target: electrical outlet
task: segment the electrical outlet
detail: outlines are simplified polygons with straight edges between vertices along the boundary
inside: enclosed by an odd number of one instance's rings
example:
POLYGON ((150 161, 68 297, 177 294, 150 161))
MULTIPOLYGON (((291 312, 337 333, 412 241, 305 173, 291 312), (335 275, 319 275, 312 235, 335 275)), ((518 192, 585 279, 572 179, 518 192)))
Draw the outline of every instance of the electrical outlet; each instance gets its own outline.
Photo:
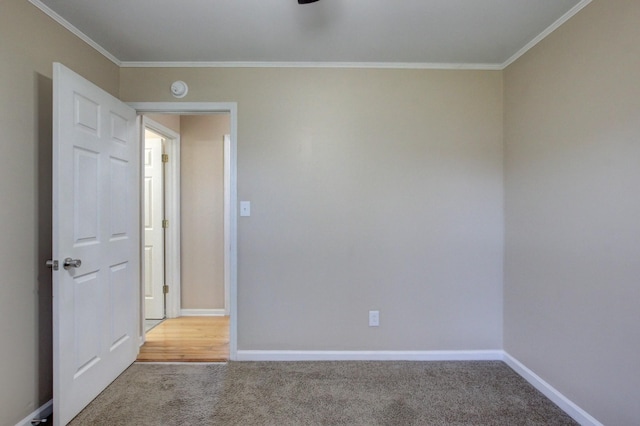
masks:
POLYGON ((380 318, 380 314, 378 310, 372 310, 370 311, 369 312, 369 326, 372 327, 378 327, 379 325, 380 318))

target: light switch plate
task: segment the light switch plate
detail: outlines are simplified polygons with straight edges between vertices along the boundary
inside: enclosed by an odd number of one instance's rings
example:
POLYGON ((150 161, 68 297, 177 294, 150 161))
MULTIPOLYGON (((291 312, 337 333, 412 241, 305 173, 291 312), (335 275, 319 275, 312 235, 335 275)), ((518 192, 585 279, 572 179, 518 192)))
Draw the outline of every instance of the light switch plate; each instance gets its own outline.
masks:
POLYGON ((251 215, 251 208, 250 201, 241 201, 240 204, 240 216, 245 217, 247 217, 251 215))

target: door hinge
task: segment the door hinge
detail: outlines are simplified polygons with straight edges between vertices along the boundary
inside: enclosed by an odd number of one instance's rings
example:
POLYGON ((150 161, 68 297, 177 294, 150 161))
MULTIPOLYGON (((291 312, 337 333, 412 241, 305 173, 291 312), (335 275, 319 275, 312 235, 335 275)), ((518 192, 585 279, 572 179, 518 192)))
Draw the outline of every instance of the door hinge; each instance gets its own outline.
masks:
POLYGON ((162 228, 166 229, 167 228, 169 227, 169 221, 165 219, 165 220, 162 221, 162 228))
POLYGON ((164 163, 168 163, 169 161, 169 155, 167 154, 162 154, 162 162, 164 163))
POLYGON ((167 285, 163 285, 163 294, 168 294, 169 292, 169 286, 167 285))

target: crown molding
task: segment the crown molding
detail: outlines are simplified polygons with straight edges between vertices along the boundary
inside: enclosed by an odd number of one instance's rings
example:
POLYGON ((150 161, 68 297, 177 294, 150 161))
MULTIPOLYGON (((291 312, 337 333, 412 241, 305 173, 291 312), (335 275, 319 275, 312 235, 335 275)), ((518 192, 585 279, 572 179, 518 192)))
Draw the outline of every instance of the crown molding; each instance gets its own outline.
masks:
POLYGON ((114 56, 100 45, 69 22, 46 5, 39 0, 29 0, 29 2, 61 25, 86 43, 108 59, 118 66, 121 66, 121 61, 114 56))
POLYGON ((424 69, 447 70, 501 70, 501 64, 431 63, 419 63, 371 62, 260 62, 243 61, 233 62, 199 62, 195 61, 187 62, 167 62, 123 61, 120 66, 124 68, 342 68, 365 69, 424 69))
POLYGON ((580 2, 552 24, 536 37, 528 43, 512 56, 500 65, 500 69, 504 69, 514 62, 522 56, 540 42, 575 15, 590 3, 593 0, 582 0, 580 2))
POLYGON ((576 5, 513 55, 501 64, 483 63, 433 63, 391 62, 278 62, 256 61, 217 62, 197 61, 176 61, 172 62, 154 61, 121 61, 100 45, 46 5, 40 0, 27 0, 32 4, 118 66, 124 68, 335 68, 358 69, 411 69, 450 70, 492 70, 499 71, 504 69, 510 65, 593 1, 591 0, 582 0, 576 5))

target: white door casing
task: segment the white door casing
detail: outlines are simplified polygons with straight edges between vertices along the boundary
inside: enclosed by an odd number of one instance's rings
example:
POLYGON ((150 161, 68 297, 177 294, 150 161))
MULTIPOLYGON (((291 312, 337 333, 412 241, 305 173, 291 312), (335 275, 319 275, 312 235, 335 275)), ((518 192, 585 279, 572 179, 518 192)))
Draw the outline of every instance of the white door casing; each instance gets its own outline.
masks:
POLYGON ((139 311, 140 265, 139 176, 140 164, 138 123, 135 110, 62 65, 55 62, 53 70, 53 259, 59 261, 59 269, 53 271, 53 355, 55 424, 65 425, 136 359, 138 351, 137 339, 139 311), (64 258, 81 259, 81 266, 67 270, 63 268, 64 258))
MULTIPOLYGON (((168 287, 168 293, 164 295, 165 301, 165 318, 174 318, 180 316, 180 278, 181 274, 180 263, 180 181, 180 135, 146 116, 142 116, 142 133, 148 130, 161 137, 164 141, 163 152, 168 155, 168 161, 163 164, 164 176, 164 218, 168 220, 169 224, 168 228, 164 229, 164 249, 165 253, 164 270, 164 282, 168 287)), ((145 288, 141 288, 141 300, 144 300, 145 288)), ((141 331, 140 342, 144 342, 144 336, 141 331)), ((141 211, 144 216, 144 206, 141 206, 141 211)), ((143 277, 147 276, 143 268, 143 277)), ((144 327, 141 323, 141 330, 145 330, 144 327)), ((140 219, 144 222, 144 218, 140 219)))
POLYGON ((161 319, 165 317, 164 307, 165 303, 163 289, 165 283, 164 276, 164 230, 163 226, 164 212, 164 184, 162 156, 163 152, 163 140, 158 137, 145 137, 143 158, 144 168, 144 257, 145 319, 161 319))
POLYGON ((232 249, 231 240, 231 171, 232 167, 231 158, 231 135, 226 134, 223 141, 224 145, 224 180, 223 184, 224 190, 224 312, 226 316, 230 315, 230 304, 231 268, 232 249))
MULTIPOLYGON (((229 191, 228 200, 229 200, 227 217, 229 221, 225 224, 229 229, 227 234, 229 241, 225 250, 229 257, 226 277, 229 283, 228 287, 230 326, 229 332, 230 336, 229 346, 230 360, 237 360, 238 322, 237 318, 238 254, 238 236, 237 223, 238 219, 237 192, 237 158, 238 122, 238 107, 236 102, 132 102, 128 104, 140 113, 155 114, 195 114, 228 113, 230 117, 229 164, 228 184, 229 191)), ((167 246, 167 264, 172 257, 167 246)), ((171 308, 167 305, 167 315, 171 318, 171 308)), ((170 157, 169 165, 173 164, 171 160, 173 154, 169 153, 170 157)), ((170 188, 167 188, 167 198, 171 196, 169 192, 170 188)), ((171 224, 167 233, 173 232, 171 224)), ((176 161, 175 168, 180 162, 176 161)), ((171 204, 167 199, 167 206, 171 204)))

